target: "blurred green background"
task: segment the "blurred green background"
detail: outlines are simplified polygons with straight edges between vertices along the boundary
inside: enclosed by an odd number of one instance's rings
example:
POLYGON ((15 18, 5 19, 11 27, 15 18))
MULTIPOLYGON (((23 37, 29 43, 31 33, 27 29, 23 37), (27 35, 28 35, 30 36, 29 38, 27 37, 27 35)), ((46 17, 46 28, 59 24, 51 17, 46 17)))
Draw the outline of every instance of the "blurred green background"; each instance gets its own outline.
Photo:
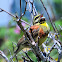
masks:
MULTIPOLYGON (((0 11, 0 50, 1 50, 6 54, 9 59, 11 55, 10 54, 11 51, 11 54, 13 54, 13 46, 12 42, 17 43, 20 38, 22 37, 23 33, 16 23, 13 19, 13 17, 12 17, 7 14, 3 12, 1 13, 0 11), (9 51, 10 49, 10 52, 9 51)), ((45 5, 50 16, 53 21, 54 24, 55 22, 55 24, 61 35, 62 35, 62 31, 59 26, 59 25, 62 26, 62 1, 60 0, 43 0, 44 4, 45 5)), ((17 14, 20 18, 20 9, 19 0, 10 0, 12 1, 8 0, 10 1, 7 0, 3 2, 3 0, 0 0, 0 7, 10 12, 15 15, 17 12, 17 14)), ((35 0, 34 3, 35 6, 38 12, 38 13, 43 14, 46 18, 48 24, 49 24, 51 31, 53 31, 53 29, 50 23, 47 15, 40 1, 41 0, 35 0)), ((27 11, 25 15, 24 15, 22 19, 29 23, 31 22, 31 16, 30 12, 27 11)), ((28 52, 29 56, 36 62, 37 60, 35 56, 32 52, 28 52)), ((23 61, 21 57, 22 55, 25 56, 25 55, 22 51, 19 53, 22 53, 18 55, 18 58, 20 62, 22 62, 23 61)), ((22 12, 24 12, 25 4, 26 4, 24 0, 22 0, 22 12)), ((55 50, 52 52, 57 55, 53 57, 57 57, 56 56, 58 57, 58 52, 55 50), (57 52, 54 52, 55 51, 57 52)), ((4 62, 5 61, 0 55, 0 62, 4 62)), ((23 23, 21 24, 26 27, 27 27, 27 25, 23 23)), ((16 60, 14 57, 14 62, 16 60)), ((62 42, 61 36, 60 39, 62 42)), ((51 55, 53 55, 52 53, 51 55)))

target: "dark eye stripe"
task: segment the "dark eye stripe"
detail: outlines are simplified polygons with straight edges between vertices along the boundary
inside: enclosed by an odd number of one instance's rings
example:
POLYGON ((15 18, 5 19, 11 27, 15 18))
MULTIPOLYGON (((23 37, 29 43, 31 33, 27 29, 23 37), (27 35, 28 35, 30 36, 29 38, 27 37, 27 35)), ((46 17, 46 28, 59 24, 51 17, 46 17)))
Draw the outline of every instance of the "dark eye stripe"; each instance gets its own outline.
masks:
POLYGON ((39 16, 35 18, 35 20, 39 18, 39 16))
POLYGON ((41 24, 45 22, 47 20, 43 19, 40 19, 42 20, 39 20, 40 25, 41 24))
POLYGON ((39 22, 45 21, 45 19, 41 19, 39 22))
POLYGON ((38 22, 41 24, 45 23, 44 22, 43 20, 42 22, 38 22))
POLYGON ((39 22, 35 22, 35 24, 37 23, 39 22))

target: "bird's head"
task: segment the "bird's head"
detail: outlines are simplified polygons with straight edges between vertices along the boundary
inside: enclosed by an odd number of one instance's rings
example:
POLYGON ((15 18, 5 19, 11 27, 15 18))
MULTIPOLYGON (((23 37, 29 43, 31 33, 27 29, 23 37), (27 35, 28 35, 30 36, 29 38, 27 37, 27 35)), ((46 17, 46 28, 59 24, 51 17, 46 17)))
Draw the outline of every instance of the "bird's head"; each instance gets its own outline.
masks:
POLYGON ((44 24, 42 23, 46 22, 45 17, 42 16, 44 15, 39 15, 41 14, 37 15, 34 17, 34 24, 44 24))
POLYGON ((50 30, 49 26, 48 25, 44 16, 39 14, 40 15, 36 15, 34 18, 34 25, 41 25, 43 27, 47 27, 48 30, 50 30))

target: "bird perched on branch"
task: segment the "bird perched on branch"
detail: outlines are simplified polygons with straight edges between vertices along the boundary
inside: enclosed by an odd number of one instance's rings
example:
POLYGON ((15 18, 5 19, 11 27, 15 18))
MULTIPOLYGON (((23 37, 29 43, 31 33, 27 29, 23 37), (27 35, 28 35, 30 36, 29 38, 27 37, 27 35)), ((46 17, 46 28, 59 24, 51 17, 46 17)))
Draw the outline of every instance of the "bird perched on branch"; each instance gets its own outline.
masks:
POLYGON ((36 42, 38 41, 38 36, 39 38, 39 45, 41 45, 46 39, 48 35, 50 29, 45 19, 46 18, 42 16, 44 15, 40 15, 40 14, 34 17, 34 24, 33 22, 34 25, 30 27, 30 30, 29 31, 36 42))
MULTIPOLYGON (((39 15, 41 14, 37 15, 34 17, 34 21, 33 26, 30 27, 29 32, 32 36, 35 42, 38 42, 39 41, 39 46, 45 41, 48 35, 50 29, 47 23, 46 22, 45 17, 42 16, 44 15, 39 15), (38 38, 39 36, 39 39, 38 38)), ((16 53, 22 49, 26 47, 30 47, 29 46, 28 42, 25 42, 25 37, 23 36, 19 41, 17 45, 17 48, 15 52, 16 53)))

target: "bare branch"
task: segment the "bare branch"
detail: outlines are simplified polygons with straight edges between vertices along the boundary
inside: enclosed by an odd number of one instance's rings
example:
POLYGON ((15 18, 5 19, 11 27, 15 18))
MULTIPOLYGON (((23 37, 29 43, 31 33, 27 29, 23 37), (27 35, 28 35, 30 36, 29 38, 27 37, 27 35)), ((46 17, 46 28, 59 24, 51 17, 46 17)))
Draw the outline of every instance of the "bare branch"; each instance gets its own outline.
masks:
POLYGON ((13 59, 16 55, 15 53, 12 57, 11 55, 9 62, 13 61, 13 59))
POLYGON ((14 46, 12 41, 13 51, 14 53, 14 46))
MULTIPOLYGON (((5 9, 0 8, 0 10, 5 12, 9 14, 11 16, 16 18, 16 16, 15 16, 12 14, 4 10, 5 9)), ((17 18, 18 18, 19 17, 17 17, 17 18)))
POLYGON ((9 61, 6 55, 0 50, 0 55, 7 61, 5 62, 9 62, 9 61))
POLYGON ((29 60, 24 57, 21 58, 24 60, 24 62, 26 61, 29 62, 31 62, 29 60))
POLYGON ((62 31, 62 28, 59 24, 59 26, 62 31))
POLYGON ((56 31, 53 25, 52 21, 46 8, 42 0, 40 0, 47 14, 51 24, 55 32, 56 32, 56 31))
POLYGON ((26 57, 31 61, 29 62, 34 62, 29 56, 27 53, 27 52, 22 51, 26 54, 26 57))
POLYGON ((17 61, 18 62, 17 54, 15 57, 17 61))
MULTIPOLYGON (((34 0, 33 1, 32 3, 30 0, 28 0, 28 2, 26 2, 26 0, 25 1, 26 3, 25 10, 23 14, 22 13, 21 4, 21 0, 20 0, 20 19, 18 16, 15 16, 8 12, 0 8, 1 12, 3 11, 7 13, 13 17, 15 17, 17 20, 16 21, 21 30, 24 32, 26 42, 25 40, 24 43, 27 42, 28 42, 29 46, 32 48, 32 52, 34 52, 34 53, 38 59, 38 61, 42 61, 41 60, 44 62, 47 60, 48 61, 50 61, 49 55, 51 51, 52 51, 54 47, 56 48, 55 44, 56 45, 59 44, 57 45, 61 47, 61 44, 57 41, 56 41, 54 36, 50 38, 53 40, 54 44, 53 45, 48 52, 47 56, 46 57, 40 49, 39 46, 40 45, 37 45, 31 35, 28 31, 29 30, 26 30, 23 26, 21 22, 23 22, 28 25, 31 25, 29 24, 23 20, 21 19, 23 15, 24 16, 27 9, 26 10, 27 6, 27 3, 29 3, 29 6, 31 9, 30 4, 32 5, 32 11, 30 10, 28 11, 32 14, 33 12, 33 15, 36 14, 37 15, 38 14, 34 5, 34 0), (53 39, 53 37, 54 37, 54 38, 53 39)), ((46 8, 45 7, 42 1, 43 0, 40 0, 47 14, 53 28, 56 33, 56 30, 54 26, 53 25, 52 20, 51 20, 46 8)), ((33 62, 33 61, 28 55, 26 52, 24 52, 26 55, 30 60, 29 60, 24 57, 22 57, 24 60, 25 61, 31 62, 29 61, 33 62)), ((18 62, 18 60, 16 54, 18 53, 14 53, 14 55, 10 57, 10 61, 8 62, 11 62, 12 61, 15 56, 17 61, 18 62)), ((6 59, 8 60, 9 59, 5 57, 7 56, 0 54, 1 55, 6 59)), ((14 50, 14 45, 13 47, 13 52, 14 50)), ((38 40, 38 44, 39 44, 39 42, 38 40)), ((39 38, 37 39, 39 40, 39 38)), ((44 44, 44 46, 45 46, 45 45, 44 44)), ((60 51, 60 50, 59 49, 59 51, 60 51)), ((1 53, 1 52, 0 51, 0 53, 1 53)), ((34 16, 33 16, 33 17, 34 17, 34 16)))
POLYGON ((58 57, 58 62, 60 62, 60 61, 62 57, 62 49, 61 47, 61 51, 58 57))
POLYGON ((57 33, 59 33, 59 32, 55 24, 56 23, 53 23, 57 33))
POLYGON ((56 44, 57 43, 53 44, 53 45, 48 52, 48 57, 50 53, 54 48, 56 44))
MULTIPOLYGON (((0 9, 8 14, 13 17, 17 19, 19 19, 18 16, 14 16, 14 15, 8 12, 3 9, 0 8, 0 9)), ((21 22, 23 22, 28 25, 30 26, 30 24, 21 19, 21 22)))
POLYGON ((0 10, 0 12, 3 12, 3 10, 0 10))
POLYGON ((27 6, 27 2, 25 0, 26 4, 25 9, 23 14, 22 14, 20 18, 21 20, 22 16, 24 16, 27 9, 26 10, 27 6))
POLYGON ((10 54, 11 55, 10 49, 8 49, 10 54))

